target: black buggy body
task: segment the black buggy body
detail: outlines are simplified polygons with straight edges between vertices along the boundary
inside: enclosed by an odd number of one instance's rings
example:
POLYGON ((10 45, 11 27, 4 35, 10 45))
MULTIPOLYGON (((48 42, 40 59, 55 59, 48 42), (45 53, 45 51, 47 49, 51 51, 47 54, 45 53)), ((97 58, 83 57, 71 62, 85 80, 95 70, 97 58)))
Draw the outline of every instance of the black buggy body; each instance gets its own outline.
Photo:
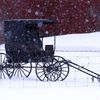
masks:
POLYGON ((42 42, 39 35, 39 29, 38 24, 47 24, 54 23, 54 22, 50 20, 45 20, 45 19, 43 20, 11 20, 5 21, 4 25, 5 29, 4 31, 5 35, 5 46, 7 54, 9 54, 14 61, 15 62, 26 62, 30 59, 34 60, 34 58, 39 57, 40 57, 45 54, 44 53, 42 46, 42 42))

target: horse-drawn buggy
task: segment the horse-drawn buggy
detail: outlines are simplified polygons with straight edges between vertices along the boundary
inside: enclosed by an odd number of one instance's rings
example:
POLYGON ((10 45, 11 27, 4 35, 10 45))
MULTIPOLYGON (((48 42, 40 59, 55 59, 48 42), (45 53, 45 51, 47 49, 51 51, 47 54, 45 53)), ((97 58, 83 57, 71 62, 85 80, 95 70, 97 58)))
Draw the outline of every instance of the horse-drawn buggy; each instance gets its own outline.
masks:
POLYGON ((55 22, 54 20, 44 19, 18 19, 20 20, 15 19, 13 20, 8 20, 4 21, 4 26, 5 44, 5 49, 6 53, 0 53, 0 71, 3 79, 4 78, 10 78, 13 76, 28 77, 31 73, 33 68, 35 68, 35 73, 39 80, 43 81, 47 80, 48 81, 52 81, 63 80, 68 76, 69 70, 69 66, 66 60, 63 58, 59 56, 55 56, 55 50, 54 45, 48 44, 50 45, 45 45, 45 48, 43 48, 43 37, 44 39, 45 35, 50 36, 44 32, 45 33, 41 33, 39 29, 42 26, 48 25, 47 26, 55 24, 55 22))
MULTIPOLYGON (((0 76, 2 76, 2 78, 11 78, 12 76, 25 77, 29 77, 30 73, 31 74, 33 67, 35 70, 36 76, 37 76, 39 80, 44 81, 58 81, 56 80, 63 81, 68 76, 69 72, 69 66, 86 74, 92 77, 92 79, 93 81, 95 77, 100 83, 100 74, 97 73, 75 63, 70 60, 65 60, 63 57, 59 56, 55 56, 55 47, 56 43, 55 34, 47 33, 49 32, 41 31, 40 29, 44 28, 45 31, 44 25, 45 26, 55 25, 56 21, 47 19, 14 19, 12 20, 8 20, 4 21, 4 27, 5 45, 5 49, 6 53, 0 53, 0 76), (43 37, 54 36, 54 45, 48 44, 44 46, 43 41, 43 37)), ((48 27, 46 30, 49 29, 48 27)))

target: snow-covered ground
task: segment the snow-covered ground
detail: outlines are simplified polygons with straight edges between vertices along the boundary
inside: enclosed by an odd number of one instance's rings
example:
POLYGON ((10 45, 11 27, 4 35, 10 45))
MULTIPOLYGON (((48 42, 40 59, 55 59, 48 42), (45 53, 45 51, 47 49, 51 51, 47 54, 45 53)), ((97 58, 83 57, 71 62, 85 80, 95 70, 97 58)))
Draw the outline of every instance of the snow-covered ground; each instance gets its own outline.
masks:
MULTIPOLYGON (((56 49, 59 50, 76 51, 74 50, 79 51, 90 51, 88 50, 92 51, 90 50, 94 51, 92 50, 100 51, 100 47, 99 42, 100 44, 100 37, 99 39, 100 35, 100 32, 94 32, 96 33, 82 34, 73 34, 67 35, 57 36, 56 41, 57 46, 56 49)), ((51 44, 52 43, 54 38, 52 37, 48 39, 46 38, 45 42, 46 40, 46 44, 50 43, 50 41, 52 41, 51 44)))
MULTIPOLYGON (((87 75, 72 68, 70 68, 70 71, 68 76, 65 81, 49 82, 42 82, 38 80, 34 72, 34 69, 33 71, 30 76, 31 77, 25 78, 15 78, 15 77, 10 80, 11 79, 0 79, 0 100, 42 100, 68 100, 100 100, 100 83, 95 78, 94 83, 92 83, 91 77, 87 75)), ((60 36, 57 37, 56 46, 56 52, 55 54, 63 57, 67 59, 70 59, 76 63, 83 65, 87 68, 88 68, 100 74, 100 38, 100 32, 94 32, 96 33, 84 34, 74 34, 70 35, 60 36)), ((45 39, 44 40, 44 44, 52 44, 53 38, 47 38, 45 39)), ((0 48, 0 52, 4 52, 3 49, 4 49, 4 45, 1 45, 0 48)))

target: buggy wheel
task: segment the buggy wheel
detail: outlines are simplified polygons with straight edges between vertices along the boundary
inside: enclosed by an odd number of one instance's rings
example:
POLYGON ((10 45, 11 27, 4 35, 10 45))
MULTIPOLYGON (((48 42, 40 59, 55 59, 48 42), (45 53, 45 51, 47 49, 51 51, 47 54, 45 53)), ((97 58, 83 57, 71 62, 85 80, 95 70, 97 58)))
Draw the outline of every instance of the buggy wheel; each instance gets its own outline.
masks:
POLYGON ((4 53, 0 53, 0 78, 4 79, 11 78, 13 75, 14 69, 14 65, 13 61, 10 56, 4 53))
POLYGON ((36 75, 40 81, 48 81, 47 77, 46 76, 44 71, 45 69, 45 62, 40 61, 40 63, 39 61, 36 65, 35 71, 36 75))
POLYGON ((36 71, 36 74, 39 80, 44 81, 57 81, 59 78, 61 74, 61 67, 59 65, 58 61, 53 57, 45 56, 47 57, 42 58, 42 60, 39 60, 41 61, 37 63, 35 71, 36 71))
POLYGON ((14 76, 21 77, 28 77, 30 74, 32 70, 32 62, 28 63, 23 63, 19 62, 21 63, 15 63, 14 65, 15 69, 14 72, 14 76))
POLYGON ((61 81, 65 80, 69 73, 69 65, 67 61, 62 57, 58 56, 54 56, 54 58, 58 60, 59 64, 59 65, 61 68, 61 76, 59 78, 60 82, 61 81))

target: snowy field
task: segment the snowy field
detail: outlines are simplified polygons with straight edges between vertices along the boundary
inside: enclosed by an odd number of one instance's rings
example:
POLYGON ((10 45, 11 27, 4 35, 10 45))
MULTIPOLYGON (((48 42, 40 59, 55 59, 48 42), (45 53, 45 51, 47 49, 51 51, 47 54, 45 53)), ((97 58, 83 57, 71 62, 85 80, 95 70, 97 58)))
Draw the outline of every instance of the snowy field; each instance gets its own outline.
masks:
MULTIPOLYGON (((93 83, 90 76, 87 75, 72 68, 70 68, 70 71, 68 76, 64 81, 50 82, 42 82, 38 80, 34 72, 34 68, 33 70, 30 76, 31 77, 26 78, 22 79, 24 78, 13 77, 10 81, 10 79, 0 79, 0 100, 62 100, 100 100, 100 83, 95 78, 94 83, 93 83)), ((56 48, 56 52, 55 55, 58 55, 75 62, 76 63, 94 71, 100 74, 100 32, 94 32, 96 33, 87 34, 83 34, 75 35, 77 34, 63 36, 59 36, 58 35, 56 44, 57 44, 56 48)), ((47 38, 45 39, 44 40, 44 44, 51 44, 54 43, 49 41, 53 41, 53 38, 47 38)), ((0 48, 0 52, 4 52, 4 45, 1 45, 0 48)))

